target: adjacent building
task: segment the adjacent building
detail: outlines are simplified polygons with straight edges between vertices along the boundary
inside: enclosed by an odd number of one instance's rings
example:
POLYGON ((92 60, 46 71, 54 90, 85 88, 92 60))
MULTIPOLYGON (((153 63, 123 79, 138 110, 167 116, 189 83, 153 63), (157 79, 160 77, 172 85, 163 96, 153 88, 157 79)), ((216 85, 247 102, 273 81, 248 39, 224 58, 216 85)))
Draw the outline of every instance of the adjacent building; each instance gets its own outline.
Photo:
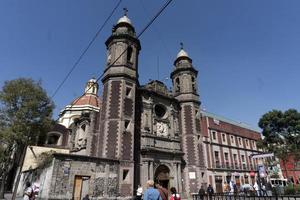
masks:
POLYGON ((261 135, 258 130, 251 128, 245 124, 236 122, 216 115, 208 112, 202 111, 202 116, 201 125, 202 129, 204 153, 207 166, 207 171, 208 183, 215 187, 216 192, 222 192, 224 182, 234 181, 239 186, 245 184, 253 184, 257 177, 257 166, 264 163, 264 159, 253 159, 252 156, 263 153, 257 147, 257 141, 261 139, 261 135))

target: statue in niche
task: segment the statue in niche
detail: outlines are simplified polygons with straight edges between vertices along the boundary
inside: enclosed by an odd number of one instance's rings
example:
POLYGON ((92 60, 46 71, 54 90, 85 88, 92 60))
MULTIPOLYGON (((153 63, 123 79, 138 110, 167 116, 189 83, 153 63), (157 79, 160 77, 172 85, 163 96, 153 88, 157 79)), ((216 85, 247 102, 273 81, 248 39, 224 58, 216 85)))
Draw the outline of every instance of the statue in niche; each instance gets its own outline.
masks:
POLYGON ((77 131, 75 146, 75 149, 78 150, 85 148, 86 148, 87 141, 86 134, 86 125, 84 124, 82 125, 81 125, 79 129, 77 131))
POLYGON ((149 122, 149 117, 147 113, 144 115, 144 128, 146 131, 150 131, 149 122))

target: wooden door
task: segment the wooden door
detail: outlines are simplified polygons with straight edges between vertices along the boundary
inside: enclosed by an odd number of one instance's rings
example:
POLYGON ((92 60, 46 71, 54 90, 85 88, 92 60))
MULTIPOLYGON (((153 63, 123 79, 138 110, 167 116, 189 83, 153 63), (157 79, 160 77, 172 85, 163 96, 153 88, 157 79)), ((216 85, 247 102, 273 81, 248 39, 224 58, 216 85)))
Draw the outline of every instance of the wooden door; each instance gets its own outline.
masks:
POLYGON ((82 177, 80 176, 75 176, 74 190, 73 194, 74 200, 81 200, 82 184, 82 177))

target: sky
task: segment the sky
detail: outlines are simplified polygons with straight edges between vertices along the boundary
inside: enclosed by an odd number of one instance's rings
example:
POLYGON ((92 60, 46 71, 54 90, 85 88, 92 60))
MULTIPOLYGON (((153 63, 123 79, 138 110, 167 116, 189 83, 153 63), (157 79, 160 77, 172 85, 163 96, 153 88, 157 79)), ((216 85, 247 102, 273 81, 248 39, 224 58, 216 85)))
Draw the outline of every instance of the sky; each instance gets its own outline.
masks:
MULTIPOLYGON (((142 49, 139 56, 139 80, 141 84, 145 84, 151 79, 159 79, 171 88, 170 74, 173 69, 173 63, 180 48, 180 42, 184 42, 184 48, 192 59, 194 67, 199 71, 198 78, 198 83, 202 108, 218 115, 244 123, 256 128, 260 117, 265 113, 273 109, 285 110, 291 108, 300 109, 300 95, 299 91, 300 81, 300 0, 174 0, 140 38, 142 49)), ((50 96, 51 96, 119 0, 25 0, 0 0, 0 87, 8 80, 24 77, 42 81, 42 85, 50 96)), ((92 77, 98 77, 102 74, 106 59, 106 47, 104 43, 111 33, 112 27, 123 14, 124 6, 129 10, 128 15, 134 25, 136 32, 140 32, 166 1, 160 0, 122 0, 121 4, 106 25, 74 71, 53 99, 56 106, 53 117, 57 120, 59 112, 75 98, 83 94, 86 82, 92 77)), ((102 91, 102 86, 100 82, 100 95, 102 91)))

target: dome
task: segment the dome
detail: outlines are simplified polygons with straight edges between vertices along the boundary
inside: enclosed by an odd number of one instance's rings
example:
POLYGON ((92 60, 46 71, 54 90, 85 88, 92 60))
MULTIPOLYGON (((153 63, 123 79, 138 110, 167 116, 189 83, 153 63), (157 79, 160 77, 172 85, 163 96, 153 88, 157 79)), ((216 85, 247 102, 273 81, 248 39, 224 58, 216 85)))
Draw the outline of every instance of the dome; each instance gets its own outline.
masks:
POLYGON ((95 95, 91 94, 85 94, 85 95, 75 99, 71 104, 71 105, 75 106, 79 106, 88 105, 96 107, 100 107, 101 103, 101 101, 99 97, 95 95))
POLYGON ((94 78, 91 78, 88 82, 96 83, 98 81, 94 78))
POLYGON ((189 57, 187 53, 187 52, 182 49, 181 49, 177 55, 177 58, 182 57, 189 57))
POLYGON ((118 24, 122 23, 126 23, 132 25, 131 20, 125 15, 119 19, 117 23, 118 24))

